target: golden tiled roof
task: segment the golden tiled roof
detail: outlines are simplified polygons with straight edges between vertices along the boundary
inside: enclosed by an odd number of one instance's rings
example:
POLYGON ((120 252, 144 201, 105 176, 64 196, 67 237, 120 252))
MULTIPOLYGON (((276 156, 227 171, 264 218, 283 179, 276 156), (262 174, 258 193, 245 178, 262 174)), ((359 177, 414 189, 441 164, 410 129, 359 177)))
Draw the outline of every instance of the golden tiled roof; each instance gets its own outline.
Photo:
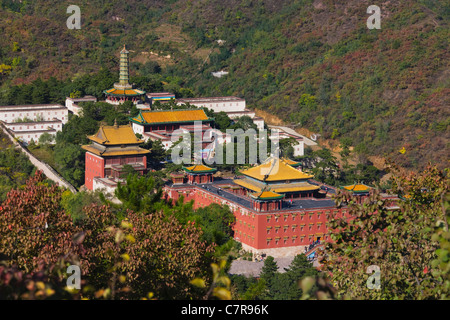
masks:
POLYGON ((217 169, 213 168, 200 164, 196 165, 195 165, 188 167, 182 168, 186 171, 191 172, 208 172, 217 171, 215 170, 217 169))
POLYGON ((302 163, 286 158, 281 159, 289 165, 294 166, 298 166, 302 163))
POLYGON ((320 187, 314 185, 308 184, 307 185, 301 186, 290 186, 286 185, 286 187, 278 187, 274 188, 275 191, 279 193, 293 192, 304 191, 312 191, 320 189, 320 187))
POLYGON ((283 197, 283 195, 277 193, 272 191, 262 191, 264 192, 259 192, 251 194, 249 195, 253 198, 258 199, 278 199, 283 197))
MULTIPOLYGON (((285 184, 270 185, 270 190, 277 193, 297 192, 302 191, 312 191, 320 189, 318 186, 312 185, 307 182, 301 182, 303 183, 285 184)), ((244 179, 236 179, 232 181, 238 185, 255 192, 261 192, 265 186, 260 186, 255 184, 248 180, 244 179)))
POLYGON ((117 95, 128 95, 132 96, 141 95, 145 94, 145 92, 141 90, 135 89, 119 89, 114 88, 104 91, 108 94, 117 95))
POLYGON ((158 123, 179 122, 200 121, 209 119, 203 109, 195 109, 191 110, 182 110, 160 111, 141 111, 139 116, 133 119, 134 120, 139 122, 148 123, 158 123))
POLYGON ((136 144, 143 143, 144 141, 137 138, 135 134, 132 129, 131 124, 126 125, 101 126, 96 134, 87 137, 89 139, 103 145, 113 145, 136 144))
POLYGON ((363 184, 354 184, 352 185, 344 186, 341 188, 348 190, 348 191, 359 192, 367 192, 372 188, 368 186, 363 184))
POLYGON ((150 151, 142 148, 137 148, 129 149, 125 148, 122 150, 113 150, 107 149, 104 151, 102 151, 90 145, 84 145, 81 147, 85 150, 100 156, 112 156, 133 155, 144 155, 150 153, 150 151))
POLYGON ((274 157, 272 157, 262 164, 243 171, 242 174, 253 178, 262 181, 278 181, 295 180, 299 180, 313 178, 313 176, 305 173, 292 167, 284 160, 274 157))

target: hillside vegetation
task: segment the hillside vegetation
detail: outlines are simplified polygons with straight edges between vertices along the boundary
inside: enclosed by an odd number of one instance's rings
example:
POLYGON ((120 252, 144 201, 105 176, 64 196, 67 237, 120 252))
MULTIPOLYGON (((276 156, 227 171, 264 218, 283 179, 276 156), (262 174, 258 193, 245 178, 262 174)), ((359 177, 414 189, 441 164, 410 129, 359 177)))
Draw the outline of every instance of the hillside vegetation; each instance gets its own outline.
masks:
POLYGON ((422 168, 430 161, 442 167, 448 166, 450 112, 449 57, 448 49, 450 6, 447 2, 426 0, 386 1, 375 3, 381 7, 381 30, 369 30, 366 25, 368 7, 373 1, 282 0, 206 1, 202 0, 78 1, 82 16, 82 30, 69 30, 66 25, 68 1, 44 0, 39 2, 2 0, 0 4, 0 85, 0 104, 56 100, 60 102, 74 90, 101 96, 101 91, 89 78, 89 74, 97 75, 101 68, 116 74, 118 70, 118 50, 126 43, 131 52, 133 81, 148 91, 170 90, 181 96, 237 95, 245 98, 249 106, 277 115, 283 121, 301 126, 339 144, 351 145, 359 155, 392 156, 398 164, 411 168, 422 168), (211 71, 228 70, 228 75, 219 79, 212 76, 211 71), (49 94, 42 96, 42 88, 47 87, 49 94))

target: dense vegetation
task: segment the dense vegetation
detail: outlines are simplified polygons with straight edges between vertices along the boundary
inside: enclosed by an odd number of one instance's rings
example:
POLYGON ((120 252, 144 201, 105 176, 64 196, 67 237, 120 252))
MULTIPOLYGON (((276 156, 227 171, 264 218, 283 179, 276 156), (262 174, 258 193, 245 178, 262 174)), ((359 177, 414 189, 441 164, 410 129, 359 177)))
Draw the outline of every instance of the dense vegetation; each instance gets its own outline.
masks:
MULTIPOLYGON (((370 155, 392 154, 401 166, 423 168, 431 160, 441 167, 446 166, 449 145, 448 28, 450 13, 448 3, 423 0, 393 1, 382 7, 382 30, 368 30, 365 26, 367 1, 286 0, 204 1, 195 0, 81 1, 82 30, 68 30, 66 25, 68 1, 45 0, 40 2, 0 0, 0 95, 0 105, 13 104, 63 102, 66 96, 93 95, 102 99, 102 92, 117 82, 118 50, 126 42, 132 54, 132 82, 146 91, 172 91, 179 97, 218 95, 237 95, 245 98, 250 107, 268 111, 288 122, 299 124, 342 146, 340 164, 328 149, 316 150, 306 149, 306 155, 298 159, 319 181, 334 185, 363 181, 375 185, 382 174, 366 159, 370 155), (351 148, 364 160, 354 166, 347 162, 351 148), (230 74, 218 80, 210 72, 223 69, 230 74)), ((285 273, 277 272, 273 258, 267 257, 260 279, 225 275, 237 247, 232 232, 234 218, 229 208, 214 204, 194 211, 193 204, 172 203, 161 197, 162 178, 176 166, 142 176, 129 175, 125 186, 118 188, 116 194, 122 204, 115 204, 98 193, 69 193, 45 181, 40 173, 32 175, 33 166, 0 134, 0 298, 15 299, 70 298, 117 299, 122 298, 193 299, 208 298, 259 299, 340 298, 393 299, 448 299, 449 281, 449 223, 448 173, 433 167, 409 176, 395 172, 389 186, 402 197, 398 210, 387 210, 388 204, 374 191, 363 205, 355 204, 349 194, 341 193, 336 197, 337 205, 346 204, 353 219, 329 219, 335 243, 328 245, 323 253, 324 270, 318 272, 299 254, 285 273), (78 263, 83 271, 83 290, 73 291, 65 289, 66 267, 78 263), (366 290, 368 265, 380 265, 383 277, 381 290, 366 290)), ((86 136, 95 133, 100 124, 126 123, 138 111, 132 104, 124 104, 117 108, 101 102, 83 104, 83 116, 72 116, 57 137, 54 145, 44 144, 29 150, 48 160, 69 181, 78 187, 84 183, 84 154, 79 146, 88 143, 86 136)), ((143 146, 151 151, 151 167, 161 169, 166 154, 159 143, 148 142, 143 146)), ((249 128, 253 124, 246 117, 234 123, 224 114, 215 115, 217 128, 249 128)), ((281 146, 283 154, 289 156, 292 150, 288 140, 281 146)), ((219 170, 232 170, 224 164, 219 170)))
POLYGON ((34 167, 23 153, 16 149, 7 136, 0 129, 0 202, 5 200, 7 194, 11 189, 16 188, 24 184, 25 182, 33 172, 34 167))
POLYGON ((378 192, 374 192, 364 201, 363 205, 356 204, 348 193, 339 194, 336 199, 337 206, 348 205, 349 215, 341 218, 330 216, 329 221, 333 242, 328 243, 323 253, 324 271, 330 274, 332 282, 336 289, 338 296, 357 297, 363 299, 436 299, 447 298, 450 287, 449 266, 449 236, 448 225, 450 218, 449 176, 433 167, 429 167, 421 174, 399 175, 396 166, 390 168, 395 172, 392 190, 404 200, 398 203, 399 209, 393 209, 387 200, 383 199, 378 192), (371 290, 367 284, 369 276, 374 270, 370 270, 369 266, 376 266, 380 270, 378 288, 371 290))
POLYGON ((254 0, 223 2, 216 0, 205 3, 198 0, 161 1, 157 0, 133 1, 81 1, 82 30, 69 30, 66 26, 68 1, 21 2, 5 0, 0 2, 0 29, 5 36, 0 39, 0 104, 29 103, 44 101, 60 101, 72 93, 88 93, 101 97, 101 91, 111 86, 117 76, 119 49, 125 42, 131 50, 133 81, 147 91, 169 90, 180 96, 237 95, 245 98, 250 107, 269 111, 289 123, 298 124, 339 144, 343 138, 359 153, 382 156, 386 153, 394 156, 402 166, 423 168, 430 160, 443 168, 447 159, 449 136, 448 38, 449 6, 447 2, 422 0, 392 1, 382 7, 382 30, 369 30, 366 26, 368 1, 352 1, 298 0, 294 1, 254 0), (102 69, 113 73, 103 81, 89 75, 102 69), (228 70, 228 75, 219 79, 212 76, 211 71, 228 70), (397 151, 404 147, 407 151, 404 156, 397 151), (56 84, 56 79, 64 81, 64 86, 56 84), (26 82, 34 86, 23 86, 26 82))
POLYGON ((449 291, 449 219, 448 176, 435 168, 430 168, 421 174, 403 175, 395 173, 393 190, 402 197, 396 210, 388 209, 389 204, 374 191, 361 206, 347 193, 340 193, 336 198, 337 205, 347 204, 350 214, 342 218, 330 217, 329 224, 334 242, 327 245, 321 256, 322 270, 314 269, 303 255, 297 255, 285 272, 280 273, 273 258, 267 257, 259 279, 226 275, 234 246, 231 229, 235 219, 228 208, 215 205, 194 212, 191 204, 165 202, 159 197, 158 176, 151 175, 139 178, 130 174, 128 188, 117 192, 117 196, 123 200, 122 205, 112 204, 100 194, 71 193, 45 183, 39 172, 27 181, 25 186, 10 191, 0 207, 0 297, 8 299, 82 298, 101 299, 135 298, 182 299, 220 298, 225 299, 261 299, 276 300, 317 298, 384 299, 447 299, 449 291), (66 289, 66 267, 73 264, 80 265, 83 274, 81 291, 66 289), (381 268, 380 289, 367 288, 367 268, 370 264, 381 268), (150 192, 141 193, 144 184, 150 192), (128 209, 133 203, 136 210, 128 209))

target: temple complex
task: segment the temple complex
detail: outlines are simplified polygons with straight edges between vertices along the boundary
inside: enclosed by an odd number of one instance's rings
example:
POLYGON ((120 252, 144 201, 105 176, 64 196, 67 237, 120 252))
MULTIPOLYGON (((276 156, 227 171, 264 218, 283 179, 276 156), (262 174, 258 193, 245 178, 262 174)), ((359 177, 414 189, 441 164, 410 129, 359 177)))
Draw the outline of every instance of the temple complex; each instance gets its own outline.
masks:
POLYGON ((129 52, 124 45, 124 47, 120 53, 120 61, 119 82, 114 84, 114 87, 110 89, 104 91, 106 98, 106 102, 113 104, 120 104, 126 101, 131 101, 135 104, 145 101, 145 91, 139 89, 135 89, 133 85, 129 83, 129 52))
POLYGON ((86 150, 85 163, 85 185, 88 190, 105 189, 110 192, 114 190, 118 182, 123 182, 129 172, 130 167, 141 174, 147 173, 147 156, 150 151, 139 147, 139 144, 145 142, 136 137, 130 125, 118 125, 116 123, 112 126, 101 126, 96 134, 87 137, 91 141, 91 145, 83 145, 82 148, 86 150))
POLYGON ((312 180, 313 176, 301 171, 297 162, 286 159, 270 158, 261 164, 242 171, 242 175, 234 179, 226 179, 212 176, 216 169, 200 164, 184 167, 184 173, 175 173, 171 175, 172 181, 167 182, 164 188, 165 197, 176 202, 182 195, 186 202, 193 200, 195 209, 216 203, 228 206, 235 216, 234 235, 235 240, 241 242, 244 249, 259 254, 264 253, 276 257, 291 256, 303 252, 313 244, 330 240, 326 224, 328 216, 336 214, 340 217, 346 213, 345 208, 336 208, 334 201, 330 197, 334 192, 334 188, 330 187, 328 193, 320 192, 326 187, 318 185, 312 180))
MULTIPOLYGON (((303 252, 312 257, 315 248, 321 246, 324 242, 331 241, 330 233, 327 227, 327 221, 332 218, 339 218, 343 217, 353 219, 349 214, 346 206, 336 207, 335 202, 332 197, 336 192, 336 188, 313 180, 313 176, 301 171, 299 163, 291 160, 272 157, 261 164, 242 171, 242 175, 234 179, 214 177, 215 169, 202 164, 198 164, 185 167, 183 172, 171 173, 172 180, 167 182, 164 187, 165 198, 176 202, 182 195, 185 202, 193 201, 194 209, 208 206, 214 203, 228 206, 233 213, 236 219, 234 226, 234 239, 242 244, 243 249, 258 254, 264 254, 279 257, 294 256, 303 252)), ((397 197, 385 194, 381 195, 388 201, 388 208, 395 209, 397 197)), ((358 185, 344 187, 348 191, 365 192, 368 186, 358 185)))

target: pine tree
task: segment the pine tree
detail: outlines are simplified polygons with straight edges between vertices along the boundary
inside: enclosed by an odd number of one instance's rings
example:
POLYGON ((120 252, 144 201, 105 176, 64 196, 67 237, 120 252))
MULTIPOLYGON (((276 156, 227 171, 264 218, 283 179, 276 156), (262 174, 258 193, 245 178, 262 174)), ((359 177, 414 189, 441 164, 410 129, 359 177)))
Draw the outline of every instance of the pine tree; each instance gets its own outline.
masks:
POLYGON ((264 262, 264 266, 263 266, 261 271, 260 278, 266 281, 267 284, 271 284, 270 283, 278 269, 278 267, 277 263, 272 256, 268 256, 264 262))

